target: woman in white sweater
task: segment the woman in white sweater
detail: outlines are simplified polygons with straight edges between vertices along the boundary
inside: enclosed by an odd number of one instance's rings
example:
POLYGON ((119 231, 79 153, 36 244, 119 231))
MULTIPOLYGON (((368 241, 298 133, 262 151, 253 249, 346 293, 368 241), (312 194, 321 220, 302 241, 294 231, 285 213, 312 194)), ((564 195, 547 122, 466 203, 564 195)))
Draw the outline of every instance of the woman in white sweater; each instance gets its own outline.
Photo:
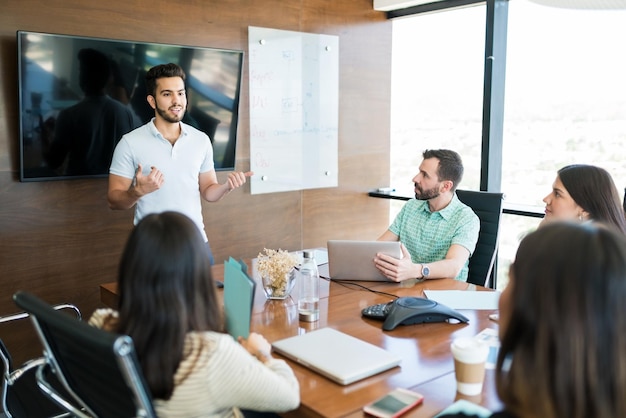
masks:
POLYGON ((290 367, 284 361, 271 357, 271 345, 259 334, 251 333, 247 340, 236 341, 225 332, 222 310, 218 304, 206 246, 194 223, 182 214, 170 212, 145 216, 131 233, 123 253, 118 275, 119 312, 109 309, 98 309, 89 320, 92 325, 132 337, 142 370, 152 394, 156 411, 160 417, 243 417, 242 410, 282 412, 295 409, 299 404, 299 385, 290 367))

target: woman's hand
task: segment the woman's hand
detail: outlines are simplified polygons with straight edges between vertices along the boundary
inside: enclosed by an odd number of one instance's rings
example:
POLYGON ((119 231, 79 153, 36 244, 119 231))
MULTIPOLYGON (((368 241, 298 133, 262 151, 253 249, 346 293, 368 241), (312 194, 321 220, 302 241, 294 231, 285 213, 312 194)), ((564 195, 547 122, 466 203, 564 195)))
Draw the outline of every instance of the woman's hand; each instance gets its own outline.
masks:
POLYGON ((264 363, 272 359, 271 352, 271 344, 261 335, 257 333, 252 332, 246 340, 241 335, 238 339, 239 343, 252 355, 256 357, 260 361, 264 363))

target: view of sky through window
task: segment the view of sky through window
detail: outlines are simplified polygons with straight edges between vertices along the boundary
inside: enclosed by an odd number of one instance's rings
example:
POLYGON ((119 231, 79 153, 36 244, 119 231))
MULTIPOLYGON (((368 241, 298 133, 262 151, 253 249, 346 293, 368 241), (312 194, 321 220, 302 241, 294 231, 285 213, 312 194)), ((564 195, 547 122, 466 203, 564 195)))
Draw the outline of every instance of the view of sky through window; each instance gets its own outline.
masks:
MULTIPOLYGON (((507 202, 526 205, 543 211, 543 196, 549 193, 558 169, 567 164, 578 163, 595 164, 605 168, 612 174, 622 198, 626 184, 626 53, 622 45, 626 36, 626 10, 576 10, 547 7, 524 0, 510 0, 509 10, 505 99, 502 188, 507 202)), ((411 179, 418 171, 422 150, 429 148, 450 148, 460 153, 464 161, 466 173, 460 188, 479 190, 486 5, 481 5, 396 19, 393 23, 391 138, 391 186, 407 196, 413 195, 411 179)), ((499 286, 506 283, 506 272, 522 236, 537 226, 539 219, 508 215, 502 220, 499 256, 499 286)), ((394 218, 404 202, 391 203, 390 220, 394 218)))

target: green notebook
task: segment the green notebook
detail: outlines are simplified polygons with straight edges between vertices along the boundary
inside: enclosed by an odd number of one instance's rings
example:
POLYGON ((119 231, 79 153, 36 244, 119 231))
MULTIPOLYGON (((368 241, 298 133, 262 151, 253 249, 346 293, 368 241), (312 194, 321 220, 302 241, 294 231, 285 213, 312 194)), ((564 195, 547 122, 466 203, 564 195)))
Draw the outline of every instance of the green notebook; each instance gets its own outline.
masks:
POLYGON ((250 326, 252 310, 254 299, 256 283, 247 273, 247 265, 242 261, 238 261, 230 257, 224 264, 224 308, 226 320, 226 328, 228 333, 235 339, 239 337, 248 338, 250 331, 250 326))

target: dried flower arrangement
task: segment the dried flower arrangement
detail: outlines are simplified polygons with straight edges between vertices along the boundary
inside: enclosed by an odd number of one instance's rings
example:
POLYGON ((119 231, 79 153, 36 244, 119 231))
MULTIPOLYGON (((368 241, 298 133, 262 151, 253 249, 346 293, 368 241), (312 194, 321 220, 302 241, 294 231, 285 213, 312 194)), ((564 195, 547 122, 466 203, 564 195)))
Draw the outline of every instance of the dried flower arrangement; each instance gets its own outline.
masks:
POLYGON ((269 297, 283 298, 287 296, 290 290, 290 279, 291 273, 293 269, 298 263, 297 257, 285 250, 276 250, 264 248, 264 253, 259 253, 257 260, 257 268, 258 272, 262 278, 264 287, 269 297))

